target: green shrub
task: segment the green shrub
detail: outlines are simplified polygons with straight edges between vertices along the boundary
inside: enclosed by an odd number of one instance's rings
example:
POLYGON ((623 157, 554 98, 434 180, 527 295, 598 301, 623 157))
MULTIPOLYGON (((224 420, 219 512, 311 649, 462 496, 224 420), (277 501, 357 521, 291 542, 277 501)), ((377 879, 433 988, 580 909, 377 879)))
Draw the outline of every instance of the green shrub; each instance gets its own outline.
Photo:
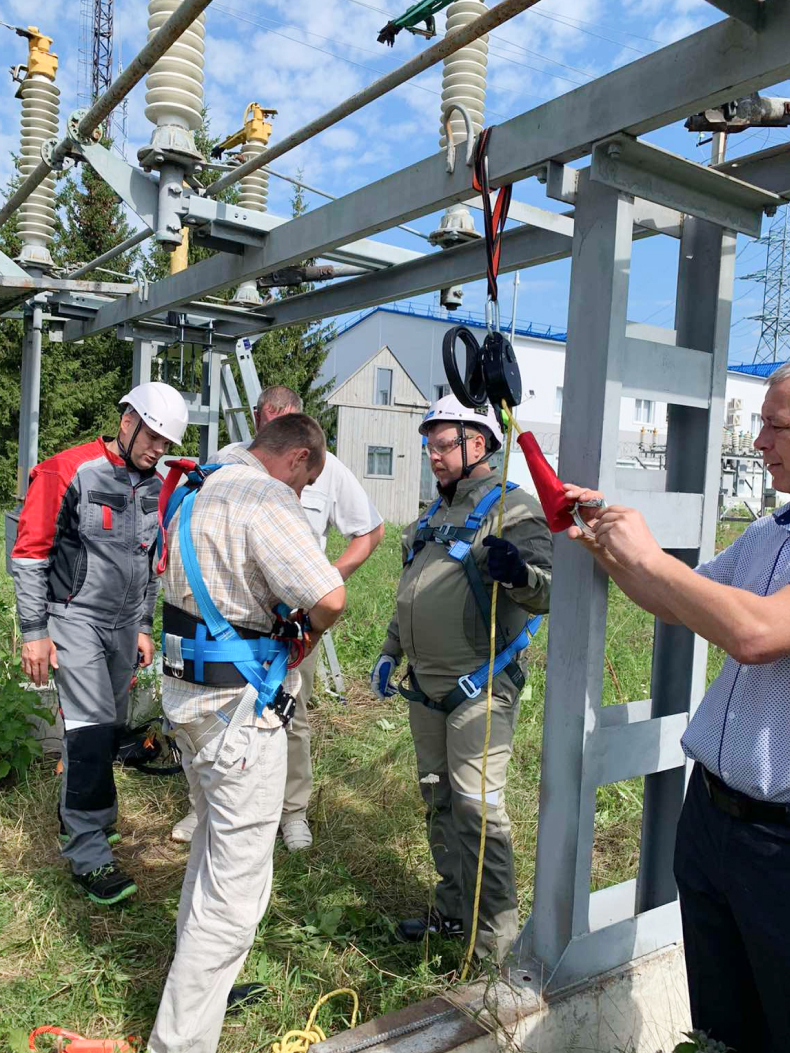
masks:
POLYGON ((49 710, 40 705, 37 693, 20 686, 26 678, 22 671, 19 650, 19 638, 12 599, 5 587, 0 594, 0 780, 13 772, 20 776, 24 774, 34 758, 42 754, 42 745, 32 736, 30 718, 37 717, 53 724, 55 719, 49 710))

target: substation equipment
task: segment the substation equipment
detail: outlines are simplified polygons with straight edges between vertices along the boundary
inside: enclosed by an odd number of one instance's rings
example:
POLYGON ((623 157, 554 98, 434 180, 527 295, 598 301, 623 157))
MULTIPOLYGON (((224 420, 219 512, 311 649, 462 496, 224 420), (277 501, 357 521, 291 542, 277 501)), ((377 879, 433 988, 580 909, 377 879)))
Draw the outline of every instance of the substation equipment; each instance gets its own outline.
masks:
MULTIPOLYGON (((24 203, 21 261, 0 258, 3 307, 25 306, 25 332, 20 455, 20 497, 37 451, 38 374, 44 325, 51 339, 78 340, 110 330, 134 342, 134 384, 149 378, 159 350, 177 338, 201 346, 202 387, 190 401, 191 419, 202 426, 206 451, 216 440, 226 356, 245 355, 249 383, 258 384, 242 341, 296 323, 310 322, 480 279, 486 274, 485 244, 473 237, 426 254, 403 249, 369 237, 411 220, 474 201, 472 170, 460 151, 451 166, 445 150, 288 221, 260 209, 260 191, 245 185, 245 205, 221 203, 215 194, 422 70, 448 57, 538 0, 508 0, 483 12, 344 104, 272 146, 243 143, 243 162, 204 192, 192 177, 204 162, 192 138, 202 104, 203 0, 150 0, 149 44, 90 110, 69 116, 65 138, 52 138, 56 94, 32 74, 25 92, 42 92, 41 126, 25 125, 29 144, 45 136, 36 164, 0 212, 0 223, 24 203), (65 278, 52 277, 45 255, 51 223, 50 171, 73 161, 91 165, 145 224, 143 232, 170 250, 182 244, 182 228, 218 254, 154 282, 109 285, 78 280, 98 261, 65 278), (146 113, 156 126, 137 169, 91 138, 102 119, 147 72, 146 113), (363 268, 366 272, 299 295, 242 307, 251 284, 312 258, 363 268), (207 298, 228 287, 239 290, 236 303, 215 303, 207 298)), ((502 237, 500 272, 522 270, 569 257, 572 261, 559 460, 560 477, 603 490, 608 500, 640 508, 661 545, 690 566, 713 555, 719 489, 721 440, 737 232, 759 238, 763 215, 784 204, 790 192, 790 149, 782 145, 708 168, 654 146, 643 137, 657 129, 749 96, 790 76, 790 0, 710 0, 728 18, 500 124, 491 133, 487 159, 492 188, 535 178, 554 203, 549 210, 513 201, 513 225, 502 237), (626 314, 632 245, 653 235, 676 239, 678 251, 676 316, 672 329, 629 322, 626 314), (665 474, 616 468, 621 397, 650 398, 669 403, 665 474)), ((608 579, 584 550, 560 535, 556 540, 545 710, 534 908, 512 953, 511 983, 538 977, 547 996, 682 939, 672 864, 674 836, 688 771, 679 740, 705 689, 707 644, 685 628, 656 622, 650 699, 602 706, 608 579), (591 892, 597 790, 604 785, 645 778, 640 855, 636 879, 591 892)), ((459 0, 452 8, 483 7, 474 0, 459 0)), ((480 80, 479 65, 460 72, 480 80)))

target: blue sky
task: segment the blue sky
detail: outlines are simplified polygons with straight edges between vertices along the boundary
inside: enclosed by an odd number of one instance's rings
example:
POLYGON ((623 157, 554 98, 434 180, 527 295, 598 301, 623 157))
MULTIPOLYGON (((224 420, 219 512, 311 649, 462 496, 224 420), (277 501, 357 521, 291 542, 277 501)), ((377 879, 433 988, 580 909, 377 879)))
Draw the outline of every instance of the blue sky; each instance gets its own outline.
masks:
MULTIPOLYGON (((388 18, 405 10, 409 0, 315 0, 215 0, 208 9, 205 96, 213 134, 227 134, 241 126, 244 108, 251 99, 279 110, 272 139, 283 137, 425 47, 425 41, 402 32, 392 50, 376 43, 376 34, 388 18)), ((488 124, 509 118, 720 19, 720 13, 702 0, 545 0, 495 32, 490 40, 487 105, 488 124)), ((437 151, 442 68, 438 66, 282 158, 274 167, 291 175, 301 168, 305 181, 339 196, 437 151)), ((0 0, 0 18, 8 23, 36 24, 56 40, 63 119, 78 105, 80 0, 0 0)), ((677 241, 653 237, 634 246, 629 318, 671 326, 674 306, 677 241)), ((517 314, 520 320, 563 326, 567 315, 569 265, 566 261, 524 271, 521 276, 517 314)), ((760 326, 747 318, 762 309, 762 285, 736 281, 730 361, 751 361, 760 326)), ((145 42, 147 0, 116 0, 116 57, 128 62, 145 42)), ((11 152, 18 148, 19 106, 9 77, 0 98, 0 179, 8 179, 11 152)), ((652 142, 697 161, 706 161, 710 146, 696 147, 697 138, 678 124, 648 136, 652 142)), ((128 115, 128 157, 134 161, 138 147, 149 140, 151 127, 144 116, 143 83, 130 95, 128 115)), ((732 157, 785 141, 786 129, 765 129, 731 137, 728 155, 732 157)), ((737 275, 750 273, 764 266, 765 247, 739 237, 737 275)), ((0 62, 4 68, 25 60, 26 43, 6 30, 0 30, 0 62)), ((291 191, 288 183, 271 179, 269 210, 287 216, 291 191)), ((514 188, 516 199, 546 205, 540 185, 530 179, 514 188)), ((465 308, 482 310, 485 293, 483 282, 466 287, 465 308)), ((399 230, 386 234, 388 240, 421 251, 426 243, 399 230)), ((512 276, 501 280, 502 317, 510 317, 512 276)), ((437 224, 438 215, 413 222, 426 234, 437 224)), ((790 84, 763 89, 766 94, 790 95, 790 84)), ((309 207, 321 205, 322 199, 308 194, 309 207)))

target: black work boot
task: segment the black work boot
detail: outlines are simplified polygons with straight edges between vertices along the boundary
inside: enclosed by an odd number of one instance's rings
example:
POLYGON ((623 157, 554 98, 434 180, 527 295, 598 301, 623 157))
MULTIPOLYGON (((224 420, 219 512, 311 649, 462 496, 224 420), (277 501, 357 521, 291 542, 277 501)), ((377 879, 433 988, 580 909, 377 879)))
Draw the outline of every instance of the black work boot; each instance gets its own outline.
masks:
POLYGON ((401 920, 396 927, 396 937, 403 942, 414 942, 422 940, 427 932, 431 934, 438 934, 444 937, 464 937, 462 919, 457 918, 443 917, 437 909, 433 908, 422 917, 401 920))
POLYGON ((112 905, 131 896, 137 892, 137 886, 131 878, 120 870, 116 863, 111 862, 82 875, 73 875, 74 880, 87 894, 92 901, 101 905, 112 905))
POLYGON ((250 1006, 263 999, 268 993, 268 989, 264 984, 252 982, 254 983, 239 984, 232 987, 227 998, 227 1015, 237 1015, 250 1006))

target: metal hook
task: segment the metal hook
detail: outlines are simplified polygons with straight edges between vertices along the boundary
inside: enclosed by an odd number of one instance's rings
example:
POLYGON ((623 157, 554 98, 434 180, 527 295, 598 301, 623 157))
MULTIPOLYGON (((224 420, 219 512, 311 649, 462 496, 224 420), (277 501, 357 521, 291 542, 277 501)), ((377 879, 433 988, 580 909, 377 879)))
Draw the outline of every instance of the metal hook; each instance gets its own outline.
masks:
POLYGON ((485 305, 485 322, 488 333, 496 332, 500 332, 500 311, 498 302, 488 298, 485 305))
POLYGON ((475 140, 471 117, 465 106, 456 102, 450 102, 444 110, 443 117, 445 131, 447 139, 447 156, 446 169, 451 175, 454 171, 456 150, 450 118, 453 111, 457 110, 461 115, 465 125, 467 146, 466 165, 470 168, 473 163, 475 140))

